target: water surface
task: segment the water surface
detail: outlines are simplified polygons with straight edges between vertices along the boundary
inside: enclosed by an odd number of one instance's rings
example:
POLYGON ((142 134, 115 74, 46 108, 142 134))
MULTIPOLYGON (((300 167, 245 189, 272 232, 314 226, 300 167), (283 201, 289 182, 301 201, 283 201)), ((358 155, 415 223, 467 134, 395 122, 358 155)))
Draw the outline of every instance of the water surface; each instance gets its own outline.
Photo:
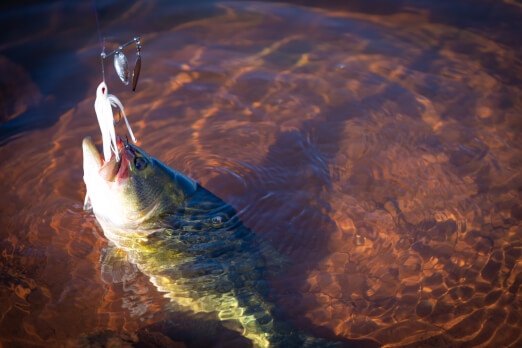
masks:
MULTIPOLYGON (((218 3, 197 7, 138 2, 132 5, 112 4, 99 5, 100 24, 110 49, 142 33, 143 64, 137 92, 133 94, 118 81, 110 63, 108 70, 109 92, 117 95, 124 104, 139 145, 166 164, 186 174, 233 206, 244 223, 292 261, 287 272, 270 280, 271 298, 295 326, 329 339, 348 340, 359 346, 489 346, 522 346, 522 254, 522 142, 522 69, 520 48, 513 44, 519 24, 509 22, 493 31, 490 25, 460 25, 433 17, 442 10, 404 6, 389 12, 313 8, 271 3, 218 3)), ((23 15, 39 20, 46 31, 18 31, 0 46, 2 120, 0 138, 0 189, 3 193, 0 214, 0 342, 6 346, 49 346, 165 344, 183 342, 189 346, 204 346, 216 341, 224 346, 247 343, 222 327, 210 333, 197 325, 207 319, 201 314, 173 313, 168 302, 143 275, 129 264, 125 276, 108 277, 101 272, 100 260, 108 243, 92 215, 82 210, 84 194, 81 139, 89 135, 102 142, 93 107, 96 87, 101 79, 96 29, 89 4, 71 6, 56 4, 32 6, 23 15)), ((502 7, 520 17, 520 3, 505 1, 502 7)), ((11 9, 7 14, 20 19, 21 13, 11 9)), ((127 51, 131 63, 135 60, 131 49, 127 51)), ((124 125, 118 125, 117 132, 125 134, 124 125)))

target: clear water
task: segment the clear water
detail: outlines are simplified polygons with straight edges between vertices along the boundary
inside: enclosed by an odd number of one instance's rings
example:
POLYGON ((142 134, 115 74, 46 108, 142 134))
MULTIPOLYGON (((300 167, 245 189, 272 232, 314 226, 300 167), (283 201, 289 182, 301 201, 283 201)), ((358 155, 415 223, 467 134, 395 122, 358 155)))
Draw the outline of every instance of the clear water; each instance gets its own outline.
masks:
MULTIPOLYGON (((484 2, 453 5, 395 3, 396 8, 334 8, 324 9, 272 3, 220 3, 173 5, 150 2, 98 4, 101 28, 109 49, 142 33, 143 61, 140 81, 135 95, 119 82, 110 63, 107 69, 109 91, 122 99, 139 146, 168 165, 192 177, 236 209, 242 222, 292 261, 286 273, 270 280, 273 300, 295 326, 329 339, 350 340, 358 346, 522 346, 521 284, 522 280, 522 141, 522 67, 520 46, 516 44, 520 32, 521 4, 515 0, 488 5, 484 2)), ((108 243, 92 215, 82 211, 84 193, 81 140, 89 135, 102 142, 93 107, 96 87, 100 81, 99 47, 91 2, 84 4, 45 4, 6 10, 1 15, 10 31, 0 43, 1 90, 0 189, 3 194, 0 213, 0 342, 6 346, 64 346, 166 344, 242 346, 248 343, 221 327, 210 333, 199 327, 203 314, 175 313, 149 279, 130 265, 128 276, 111 282, 101 272, 100 260, 108 243)), ((127 51, 132 66, 133 50, 127 51)), ((123 124, 116 129, 124 135, 123 124)))

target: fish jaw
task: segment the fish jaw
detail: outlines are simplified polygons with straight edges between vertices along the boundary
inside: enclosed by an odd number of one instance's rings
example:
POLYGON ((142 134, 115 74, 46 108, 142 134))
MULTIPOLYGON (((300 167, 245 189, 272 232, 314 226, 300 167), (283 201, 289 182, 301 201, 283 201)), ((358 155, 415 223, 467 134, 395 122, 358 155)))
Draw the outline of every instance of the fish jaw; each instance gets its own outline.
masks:
MULTIPOLYGON (((120 164, 116 164, 114 154, 110 162, 105 163, 93 142, 91 137, 85 137, 82 142, 83 154, 84 181, 86 185, 88 198, 90 201, 94 214, 102 226, 113 227, 122 227, 127 224, 125 207, 122 203, 124 186, 126 179, 119 174, 125 174, 123 158, 120 160, 120 164)), ((118 144, 120 150, 123 146, 119 139, 118 144)))
POLYGON ((95 171, 103 179, 109 182, 115 182, 120 185, 124 183, 124 181, 129 175, 129 161, 133 160, 134 156, 132 152, 125 149, 122 140, 118 137, 117 142, 117 146, 120 156, 118 161, 113 154, 109 161, 105 161, 95 146, 90 136, 83 139, 84 174, 89 174, 89 176, 95 176, 95 171))
POLYGON ((93 142, 91 137, 85 137, 82 143, 84 166, 84 173, 92 168, 99 170, 102 165, 102 159, 100 155, 93 142))

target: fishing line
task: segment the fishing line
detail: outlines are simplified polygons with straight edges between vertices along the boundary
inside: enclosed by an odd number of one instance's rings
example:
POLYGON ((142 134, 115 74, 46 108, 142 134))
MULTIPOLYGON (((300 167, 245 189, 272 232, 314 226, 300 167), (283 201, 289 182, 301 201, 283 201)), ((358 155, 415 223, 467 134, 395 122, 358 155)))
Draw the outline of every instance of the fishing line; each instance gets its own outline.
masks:
POLYGON ((98 37, 99 41, 102 51, 104 51, 104 46, 102 40, 101 32, 98 15, 97 11, 96 0, 92 0, 93 7, 96 21, 98 37))
POLYGON ((105 52, 105 38, 102 39, 99 17, 97 11, 96 0, 92 0, 93 8, 95 15, 98 37, 101 49, 100 55, 103 81, 97 86, 96 97, 94 107, 102 135, 103 149, 104 159, 106 163, 110 161, 112 152, 113 152, 117 163, 119 158, 116 133, 114 126, 119 122, 122 113, 131 138, 135 144, 137 141, 131 129, 124 111, 124 108, 120 100, 115 96, 108 93, 108 88, 105 79, 104 60, 114 54, 114 66, 119 78, 125 85, 129 84, 128 60, 121 50, 132 43, 136 43, 136 62, 133 75, 133 93, 135 90, 141 66, 141 45, 139 36, 130 41, 107 54, 105 52), (113 107, 118 107, 121 112, 117 122, 114 121, 113 107))
POLYGON ((96 0, 92 0, 93 7, 96 21, 98 37, 101 50, 101 60, 102 74, 103 80, 105 83, 104 64, 104 60, 105 52, 104 54, 105 46, 105 37, 102 42, 102 38, 100 26, 99 19, 97 11, 96 0))

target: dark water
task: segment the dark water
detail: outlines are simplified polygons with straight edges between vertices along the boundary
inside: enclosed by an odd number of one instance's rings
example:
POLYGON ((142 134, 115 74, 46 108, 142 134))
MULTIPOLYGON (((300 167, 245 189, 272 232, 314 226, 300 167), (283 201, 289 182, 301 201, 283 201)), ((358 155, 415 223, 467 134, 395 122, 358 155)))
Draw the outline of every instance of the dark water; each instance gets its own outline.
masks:
MULTIPOLYGON (((521 3, 514 0, 501 2, 388 2, 329 4, 324 9, 288 4, 242 2, 168 5, 149 2, 98 4, 101 29, 110 49, 141 33, 143 46, 143 66, 137 92, 133 94, 118 81, 109 63, 108 89, 122 100, 140 147, 172 167, 188 175, 235 207, 244 223, 291 260, 290 269, 270 282, 273 300, 295 326, 329 339, 350 340, 358 346, 477 346, 522 346, 522 226, 522 104, 521 3)), ((109 283, 101 274, 100 260, 108 243, 93 216, 82 211, 84 193, 81 139, 89 135, 102 142, 93 107, 96 87, 101 79, 98 40, 91 1, 79 4, 46 3, 2 10, 4 32, 0 46, 0 189, 3 194, 0 213, 0 342, 5 346, 113 346, 186 344, 190 346, 245 344, 224 328, 210 332, 198 326, 202 314, 173 313, 168 302, 146 276, 133 269, 121 280, 109 283)), ((131 49, 127 53, 132 66, 134 57, 131 49)))

